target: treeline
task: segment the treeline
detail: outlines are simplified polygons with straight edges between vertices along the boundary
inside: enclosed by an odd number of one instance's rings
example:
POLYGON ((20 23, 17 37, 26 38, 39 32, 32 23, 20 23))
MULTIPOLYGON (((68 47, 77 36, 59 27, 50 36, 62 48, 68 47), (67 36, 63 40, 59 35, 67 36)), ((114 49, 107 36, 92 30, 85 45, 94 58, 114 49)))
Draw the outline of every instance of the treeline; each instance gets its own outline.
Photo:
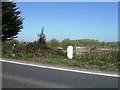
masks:
MULTIPOLYGON (((106 48, 118 48, 118 44, 119 46, 118 42, 99 42, 98 40, 90 39, 85 39, 75 40, 65 39, 61 41, 60 41, 56 39, 51 39, 50 41, 46 41, 46 46, 50 48, 63 48, 65 50, 66 49, 68 45, 76 46, 87 47, 91 47, 89 48, 93 47, 106 48)), ((15 43, 17 44, 15 45, 19 47, 19 45, 26 46, 24 45, 29 45, 31 48, 31 46, 35 48, 36 49, 37 49, 42 45, 38 45, 40 44, 36 41, 32 42, 26 42, 15 40, 11 40, 13 41, 6 41, 5 44, 6 42, 8 46, 12 46, 14 42, 15 43)), ((4 42, 3 43, 4 45, 4 42)))
MULTIPOLYGON (((116 48, 114 49, 118 48, 118 42, 100 42, 97 40, 89 39, 85 39, 75 40, 65 39, 61 41, 60 41, 56 39, 51 39, 50 41, 46 41, 46 43, 44 47, 47 49, 61 49, 66 50, 67 46, 69 45, 78 46, 92 48, 96 47, 101 48, 116 48)), ((15 42, 17 50, 17 51, 26 52, 33 53, 40 48, 41 48, 42 45, 37 41, 31 42, 26 42, 15 40, 10 40, 12 41, 7 41, 2 43, 2 51, 3 55, 6 51, 11 51, 12 47, 15 42)))
POLYGON ((49 41, 47 41, 48 46, 53 47, 60 47, 64 49, 66 49, 68 45, 78 46, 85 47, 89 47, 89 48, 93 47, 106 48, 118 48, 118 42, 99 42, 98 40, 90 39, 85 39, 75 40, 65 39, 61 41, 60 41, 56 39, 52 39, 49 41))

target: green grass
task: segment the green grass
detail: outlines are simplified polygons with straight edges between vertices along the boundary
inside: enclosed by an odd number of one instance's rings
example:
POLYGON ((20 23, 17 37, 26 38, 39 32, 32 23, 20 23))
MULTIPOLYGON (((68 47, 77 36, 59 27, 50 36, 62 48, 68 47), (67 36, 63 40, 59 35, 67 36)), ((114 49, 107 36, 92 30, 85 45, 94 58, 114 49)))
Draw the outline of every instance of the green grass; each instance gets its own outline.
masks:
POLYGON ((39 57, 34 55, 34 54, 18 53, 17 53, 16 57, 12 57, 12 56, 11 52, 6 52, 6 55, 3 55, 4 58, 7 58, 18 59, 32 61, 40 63, 51 64, 59 65, 63 65, 82 68, 95 69, 104 70, 113 71, 117 71, 118 69, 119 64, 120 66, 120 62, 114 62, 111 60, 112 61, 108 60, 92 59, 84 59, 76 58, 75 56, 75 58, 71 60, 67 60, 67 58, 60 56, 47 55, 45 56, 39 56, 39 57))

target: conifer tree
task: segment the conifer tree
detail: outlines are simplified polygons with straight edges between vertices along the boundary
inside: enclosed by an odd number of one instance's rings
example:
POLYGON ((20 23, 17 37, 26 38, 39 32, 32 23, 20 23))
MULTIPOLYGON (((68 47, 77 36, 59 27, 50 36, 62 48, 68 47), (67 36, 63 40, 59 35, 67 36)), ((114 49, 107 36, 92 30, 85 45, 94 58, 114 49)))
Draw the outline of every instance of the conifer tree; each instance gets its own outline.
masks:
POLYGON ((16 7, 16 3, 12 2, 2 2, 2 35, 0 37, 2 37, 2 41, 10 40, 14 38, 15 38, 19 37, 17 36, 19 32, 20 32, 23 27, 23 18, 20 16, 21 12, 19 11, 17 5, 16 7))
POLYGON ((46 37, 44 33, 44 26, 41 31, 40 35, 38 35, 39 37, 38 42, 41 49, 46 49, 47 47, 46 41, 46 37))

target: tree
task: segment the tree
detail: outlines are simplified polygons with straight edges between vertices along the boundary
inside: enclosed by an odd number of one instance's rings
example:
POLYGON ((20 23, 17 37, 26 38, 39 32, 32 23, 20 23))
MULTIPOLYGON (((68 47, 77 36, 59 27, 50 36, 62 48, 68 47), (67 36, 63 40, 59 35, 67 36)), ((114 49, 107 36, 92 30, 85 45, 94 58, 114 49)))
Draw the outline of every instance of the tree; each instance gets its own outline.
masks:
POLYGON ((66 50, 67 48, 67 46, 72 45, 73 45, 70 39, 65 39, 61 41, 61 44, 62 48, 66 50))
POLYGON ((2 2, 2 35, 0 37, 2 37, 2 41, 9 40, 14 39, 12 38, 17 38, 18 33, 20 32, 23 27, 23 18, 20 16, 21 12, 19 11, 17 5, 16 7, 16 3, 12 2, 2 2))
POLYGON ((44 49, 47 48, 46 37, 44 33, 44 26, 41 31, 40 35, 38 34, 39 39, 37 40, 39 41, 37 41, 40 48, 40 49, 44 49))
POLYGON ((51 47, 55 47, 54 48, 60 47, 60 42, 56 39, 51 39, 49 43, 50 48, 51 47))

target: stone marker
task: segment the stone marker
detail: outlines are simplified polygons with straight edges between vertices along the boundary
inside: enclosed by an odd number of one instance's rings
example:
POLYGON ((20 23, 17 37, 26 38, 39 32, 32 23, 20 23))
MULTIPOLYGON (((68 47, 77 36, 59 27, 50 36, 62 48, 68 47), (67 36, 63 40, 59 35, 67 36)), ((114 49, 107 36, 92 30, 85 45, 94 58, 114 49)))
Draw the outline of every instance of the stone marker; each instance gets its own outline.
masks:
POLYGON ((68 59, 72 59, 73 57, 73 46, 68 46, 67 49, 67 55, 68 59))

